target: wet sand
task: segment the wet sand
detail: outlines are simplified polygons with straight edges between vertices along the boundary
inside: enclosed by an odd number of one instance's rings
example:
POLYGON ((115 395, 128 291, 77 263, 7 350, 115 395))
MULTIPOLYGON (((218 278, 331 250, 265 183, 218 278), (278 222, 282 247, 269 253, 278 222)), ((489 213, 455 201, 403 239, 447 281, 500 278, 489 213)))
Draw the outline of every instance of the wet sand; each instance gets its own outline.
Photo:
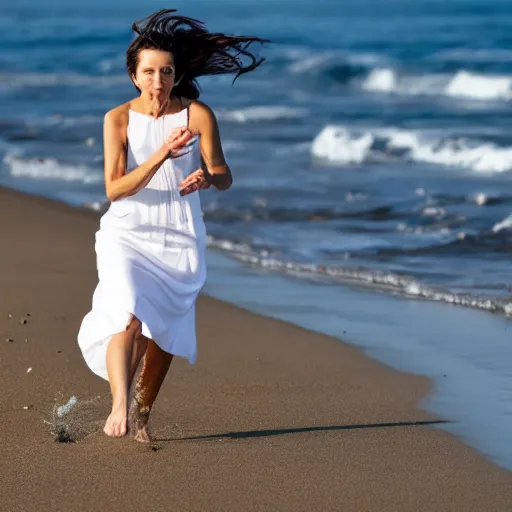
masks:
POLYGON ((365 357, 360 351, 331 338, 254 314, 203 296, 198 303, 199 360, 194 366, 176 358, 156 404, 151 424, 156 441, 150 446, 139 445, 128 439, 109 439, 100 431, 108 408, 108 384, 87 370, 75 340, 81 319, 89 309, 96 280, 94 241, 98 214, 0 188, 0 421, 0 481, 2 485, 0 510, 13 511, 107 510, 260 511, 501 511, 512 511, 512 473, 502 470, 447 433, 435 428, 438 418, 418 409, 416 404, 430 390, 428 379, 400 373, 365 357), (53 439, 52 411, 56 400, 64 404, 72 394, 78 396, 79 404, 69 418, 70 430, 77 436, 78 443, 59 443, 53 439))

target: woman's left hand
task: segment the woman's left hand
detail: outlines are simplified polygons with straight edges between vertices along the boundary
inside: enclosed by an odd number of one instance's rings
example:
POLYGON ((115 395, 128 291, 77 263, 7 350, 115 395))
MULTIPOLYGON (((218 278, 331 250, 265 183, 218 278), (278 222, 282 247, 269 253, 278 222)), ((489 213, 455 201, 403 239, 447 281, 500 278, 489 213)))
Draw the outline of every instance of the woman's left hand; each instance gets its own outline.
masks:
POLYGON ((182 182, 180 185, 180 195, 183 196, 192 193, 201 189, 209 189, 212 183, 212 178, 211 174, 207 172, 202 169, 198 169, 198 170, 192 173, 186 178, 182 182))

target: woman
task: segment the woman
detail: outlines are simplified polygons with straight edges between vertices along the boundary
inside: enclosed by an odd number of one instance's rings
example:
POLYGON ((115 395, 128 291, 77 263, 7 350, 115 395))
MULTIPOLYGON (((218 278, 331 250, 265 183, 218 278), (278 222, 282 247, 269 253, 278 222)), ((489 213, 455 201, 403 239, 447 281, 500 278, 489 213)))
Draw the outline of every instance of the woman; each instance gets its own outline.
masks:
POLYGON ((96 235, 96 248, 99 283, 94 293, 92 309, 83 320, 77 339, 85 359, 92 371, 109 381, 112 395, 112 410, 103 430, 107 435, 118 437, 127 434, 128 391, 141 361, 142 365, 130 406, 130 428, 138 441, 149 441, 147 426, 150 411, 174 355, 185 357, 192 363, 196 361, 195 300, 205 281, 205 230, 197 190, 212 187, 225 191, 231 186, 232 176, 223 154, 216 119, 210 108, 197 100, 200 93, 195 79, 202 75, 234 73, 236 78, 262 64, 248 49, 251 44, 264 41, 254 37, 236 37, 210 33, 196 20, 174 15, 175 10, 162 10, 133 25, 133 30, 138 34, 127 50, 127 71, 140 95, 107 113, 104 122, 104 157, 106 194, 112 205, 100 220, 100 228, 96 235))

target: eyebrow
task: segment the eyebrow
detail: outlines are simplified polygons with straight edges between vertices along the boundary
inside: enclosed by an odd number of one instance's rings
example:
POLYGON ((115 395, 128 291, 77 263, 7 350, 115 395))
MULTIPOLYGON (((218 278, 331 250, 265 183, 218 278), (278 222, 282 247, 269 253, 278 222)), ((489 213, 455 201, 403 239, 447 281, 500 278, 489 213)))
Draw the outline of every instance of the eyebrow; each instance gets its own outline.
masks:
MULTIPOLYGON (((174 65, 170 64, 160 67, 160 69, 170 68, 174 68, 174 65)), ((143 66, 144 71, 145 70, 152 69, 156 68, 154 66, 146 65, 147 66, 143 66)))

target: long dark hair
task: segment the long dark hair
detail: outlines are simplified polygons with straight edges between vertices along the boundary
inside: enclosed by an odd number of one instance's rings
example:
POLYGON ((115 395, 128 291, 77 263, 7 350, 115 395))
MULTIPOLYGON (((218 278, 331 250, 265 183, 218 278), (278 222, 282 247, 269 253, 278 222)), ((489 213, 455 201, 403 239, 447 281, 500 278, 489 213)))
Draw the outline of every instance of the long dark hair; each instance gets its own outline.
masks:
POLYGON ((241 75, 255 69, 263 62, 264 58, 257 58, 249 49, 252 44, 257 43, 262 44, 269 41, 257 37, 245 36, 231 36, 220 33, 209 33, 201 21, 173 14, 176 9, 168 9, 159 11, 140 21, 133 23, 132 28, 138 35, 129 46, 126 53, 126 61, 127 71, 130 77, 135 76, 139 53, 145 49, 156 49, 173 53, 176 83, 172 91, 172 95, 195 99, 199 97, 200 89, 196 79, 200 76, 222 74, 235 74, 233 82, 241 75))

